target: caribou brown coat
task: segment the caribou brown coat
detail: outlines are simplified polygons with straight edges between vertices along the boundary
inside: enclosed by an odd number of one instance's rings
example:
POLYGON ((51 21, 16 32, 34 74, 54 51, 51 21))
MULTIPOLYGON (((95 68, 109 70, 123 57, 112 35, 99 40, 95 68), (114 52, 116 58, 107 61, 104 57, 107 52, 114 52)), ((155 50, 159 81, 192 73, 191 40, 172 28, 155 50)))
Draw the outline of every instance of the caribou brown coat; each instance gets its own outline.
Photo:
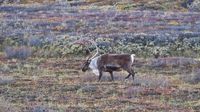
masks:
POLYGON ((85 63, 82 69, 82 71, 87 71, 85 70, 91 69, 95 74, 99 76, 99 82, 102 76, 103 72, 109 72, 111 76, 112 80, 114 80, 113 76, 113 72, 115 71, 119 71, 124 70, 128 72, 129 74, 126 78, 126 79, 130 77, 132 74, 133 81, 134 79, 134 77, 135 73, 133 68, 132 67, 134 60, 135 54, 105 54, 98 56, 92 59, 88 59, 85 63))

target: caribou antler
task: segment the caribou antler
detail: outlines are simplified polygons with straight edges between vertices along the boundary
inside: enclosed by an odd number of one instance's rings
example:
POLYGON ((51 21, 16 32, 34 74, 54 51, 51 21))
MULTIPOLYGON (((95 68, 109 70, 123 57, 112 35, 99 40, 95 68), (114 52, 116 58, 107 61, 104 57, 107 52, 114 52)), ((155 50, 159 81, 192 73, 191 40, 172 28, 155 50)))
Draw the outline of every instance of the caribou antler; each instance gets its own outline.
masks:
MULTIPOLYGON (((95 45, 96 49, 96 53, 92 56, 89 56, 87 60, 90 60, 94 58, 99 54, 99 50, 97 46, 97 44, 94 40, 90 40, 80 39, 76 41, 71 44, 77 44, 84 45, 88 44, 86 43, 89 42, 95 45)), ((89 49, 89 51, 90 51, 90 50, 89 49)))
POLYGON ((97 46, 97 43, 95 41, 89 40, 88 41, 95 45, 96 49, 96 53, 89 59, 92 59, 98 55, 99 54, 99 50, 97 46))

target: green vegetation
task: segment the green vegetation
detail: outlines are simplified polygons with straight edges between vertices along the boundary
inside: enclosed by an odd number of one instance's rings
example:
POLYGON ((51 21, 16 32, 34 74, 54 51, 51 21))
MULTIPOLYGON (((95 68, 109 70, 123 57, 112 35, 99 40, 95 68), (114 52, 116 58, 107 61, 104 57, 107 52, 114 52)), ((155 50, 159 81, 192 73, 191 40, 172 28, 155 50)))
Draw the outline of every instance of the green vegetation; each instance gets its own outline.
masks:
MULTIPOLYGON (((34 57, 49 58, 58 58, 77 55, 75 56, 83 56, 87 54, 86 52, 87 50, 94 51, 95 49, 94 45, 90 44, 72 44, 74 40, 63 38, 57 39, 51 42, 46 40, 40 40, 40 39, 32 41, 32 39, 18 39, 6 38, 2 43, 1 48, 2 50, 8 58, 21 58, 20 55, 21 55, 23 59, 28 57, 30 56, 34 57), (15 54, 18 53, 20 54, 15 54)), ((147 58, 152 57, 153 57, 154 52, 158 49, 161 57, 182 57, 199 58, 200 56, 200 45, 197 43, 192 43, 187 39, 178 39, 170 43, 159 45, 157 45, 161 43, 155 43, 155 42, 142 39, 141 42, 138 38, 136 42, 132 42, 124 40, 117 40, 100 38, 96 40, 96 41, 100 50, 100 53, 134 53, 139 57, 147 58)))

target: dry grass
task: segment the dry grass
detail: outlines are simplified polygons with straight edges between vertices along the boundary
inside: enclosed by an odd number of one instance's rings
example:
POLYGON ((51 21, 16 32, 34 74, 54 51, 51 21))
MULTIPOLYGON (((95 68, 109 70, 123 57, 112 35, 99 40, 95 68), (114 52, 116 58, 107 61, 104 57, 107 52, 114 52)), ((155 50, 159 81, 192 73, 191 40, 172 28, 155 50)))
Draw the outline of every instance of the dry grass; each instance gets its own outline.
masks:
MULTIPOLYGON (((12 77, 15 81, 11 83, 7 83, 0 86, 0 92, 2 101, 0 105, 2 110, 10 111, 12 112, 12 109, 22 111, 105 111, 103 112, 110 111, 164 111, 168 110, 173 111, 194 111, 199 109, 199 105, 196 99, 200 98, 200 92, 197 86, 193 86, 187 82, 187 85, 191 85, 190 89, 181 87, 186 83, 178 79, 177 75, 171 75, 159 74, 152 72, 141 73, 138 71, 133 84, 132 78, 125 80, 124 79, 127 74, 124 72, 114 73, 115 82, 110 82, 110 75, 106 73, 102 76, 102 81, 97 82, 97 76, 90 72, 82 73, 77 66, 83 61, 75 61, 71 59, 64 59, 67 66, 63 67, 60 59, 41 61, 40 63, 34 59, 28 59, 24 65, 19 66, 20 61, 15 61, 17 68, 9 68, 10 72, 3 72, 2 70, 2 75, 12 77), (7 102, 5 106, 3 102, 7 102), (72 62, 74 64, 67 64, 72 62), (38 66, 34 66, 35 63, 38 66)), ((6 65, 10 63, 11 60, 5 60, 2 64, 6 65)), ((3 78, 3 80, 9 80, 4 78, 3 78)))

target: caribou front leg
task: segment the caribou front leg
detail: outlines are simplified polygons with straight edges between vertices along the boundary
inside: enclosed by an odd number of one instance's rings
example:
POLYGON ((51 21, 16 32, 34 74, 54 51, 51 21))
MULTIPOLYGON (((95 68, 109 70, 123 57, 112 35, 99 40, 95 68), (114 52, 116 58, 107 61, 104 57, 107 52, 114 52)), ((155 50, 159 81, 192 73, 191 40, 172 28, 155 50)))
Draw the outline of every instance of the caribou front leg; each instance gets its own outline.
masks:
POLYGON ((111 79, 113 81, 114 81, 113 72, 112 71, 108 72, 110 73, 111 79))
POLYGON ((100 81, 102 76, 102 71, 99 71, 99 77, 98 81, 100 81))

